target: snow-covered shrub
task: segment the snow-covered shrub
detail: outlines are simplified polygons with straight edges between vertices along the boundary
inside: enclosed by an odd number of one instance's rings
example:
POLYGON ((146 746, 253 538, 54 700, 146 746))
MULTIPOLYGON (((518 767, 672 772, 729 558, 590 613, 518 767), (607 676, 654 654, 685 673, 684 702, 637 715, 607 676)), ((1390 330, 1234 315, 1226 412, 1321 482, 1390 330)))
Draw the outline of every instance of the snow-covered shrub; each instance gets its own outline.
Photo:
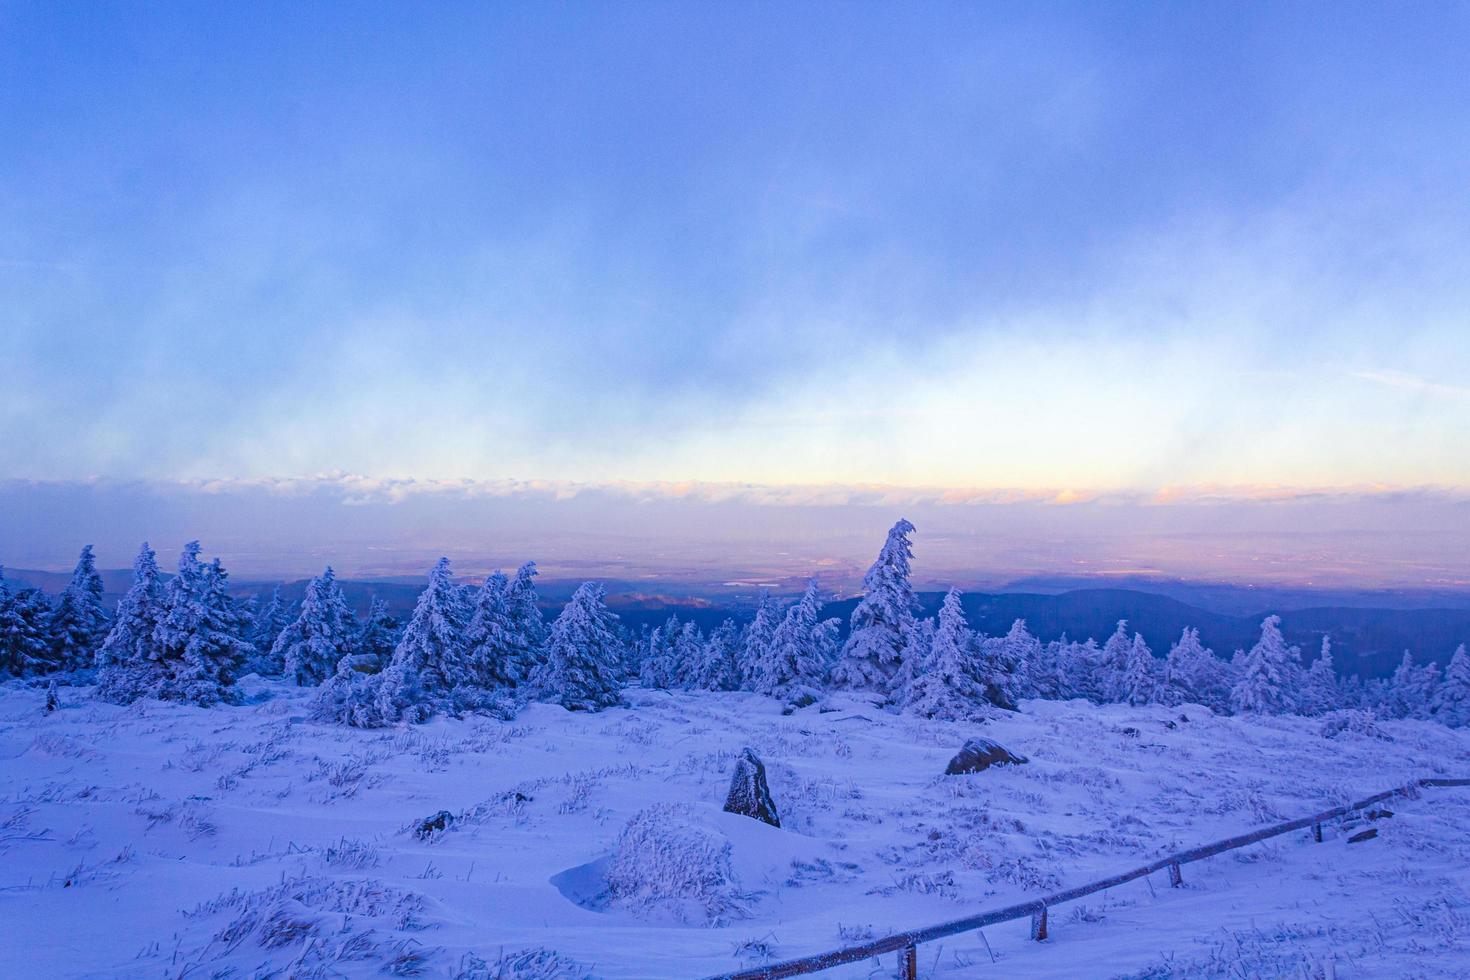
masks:
POLYGON ((579 963, 552 950, 538 947, 511 952, 499 951, 492 963, 472 953, 465 954, 451 974, 452 980, 578 980, 590 976, 588 969, 579 963))
POLYGON ((618 835, 606 876, 613 902, 641 913, 670 913, 682 920, 719 924, 742 913, 731 864, 731 846, 728 840, 697 823, 688 807, 669 804, 657 804, 636 814, 618 835))
POLYGON ((1344 709, 1331 712, 1324 716, 1319 732, 1324 738, 1335 739, 1345 734, 1352 734, 1386 740, 1392 740, 1390 736, 1377 725, 1374 711, 1366 709, 1344 709))

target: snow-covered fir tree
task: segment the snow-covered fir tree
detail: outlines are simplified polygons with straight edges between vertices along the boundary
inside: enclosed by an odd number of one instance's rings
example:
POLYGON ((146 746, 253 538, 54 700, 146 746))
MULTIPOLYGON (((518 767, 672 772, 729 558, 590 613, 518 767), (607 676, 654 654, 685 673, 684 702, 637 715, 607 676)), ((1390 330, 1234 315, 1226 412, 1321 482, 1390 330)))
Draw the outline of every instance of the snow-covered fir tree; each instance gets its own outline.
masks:
POLYGON ((473 613, 466 631, 469 658, 478 684, 485 688, 512 687, 518 682, 522 665, 519 659, 522 653, 518 628, 511 615, 509 590, 511 584, 505 575, 497 571, 487 577, 477 594, 473 613))
POLYGON ((1432 662, 1421 667, 1416 664, 1410 652, 1406 650, 1389 683, 1382 708, 1391 717, 1422 720, 1428 718, 1440 685, 1440 673, 1437 665, 1432 662))
POLYGON ((1158 700, 1158 687, 1157 666, 1152 652, 1140 634, 1135 632, 1127 658, 1120 687, 1120 701, 1129 705, 1138 706, 1154 703, 1158 700))
POLYGON ((280 586, 275 586, 267 600, 256 609, 248 637, 258 653, 252 666, 255 672, 264 676, 278 676, 283 672, 284 666, 281 660, 273 655, 277 639, 294 618, 290 605, 282 598, 280 586))
POLYGON ((753 690, 756 665, 766 658, 781 616, 769 591, 762 591, 752 622, 746 629, 742 640, 739 659, 742 690, 753 690))
POLYGON ((695 622, 691 620, 683 625, 673 640, 673 682, 676 687, 686 690, 695 689, 704 655, 705 637, 695 622))
POLYGON ((1330 637, 1324 634, 1318 656, 1305 673, 1298 701, 1298 710, 1303 714, 1315 716, 1325 714, 1343 706, 1339 682, 1334 668, 1330 637))
POLYGON ((850 632, 839 660, 832 672, 832 681, 838 686, 861 690, 870 690, 902 699, 902 692, 894 690, 896 677, 900 672, 906 656, 914 653, 917 603, 910 582, 912 551, 909 535, 916 529, 908 520, 900 520, 892 528, 879 555, 863 579, 864 595, 851 615, 850 632))
POLYGON ((739 630, 733 619, 726 619, 710 633, 699 652, 697 665, 691 676, 692 686, 697 689, 715 691, 731 691, 740 689, 739 658, 741 638, 739 630))
POLYGON ((52 644, 51 660, 59 669, 75 669, 89 667, 95 663, 96 654, 108 631, 109 619, 103 605, 103 582, 96 568, 92 545, 86 545, 82 550, 70 581, 60 594, 50 620, 49 630, 52 644))
POLYGON ((1232 685, 1229 665, 1201 643, 1197 629, 1186 627, 1182 632, 1180 638, 1171 648, 1164 662, 1161 699, 1170 704, 1193 703, 1202 705, 1218 712, 1229 711, 1232 685))
POLYGON ((789 608, 777 628, 763 658, 753 665, 753 691, 792 703, 811 703, 820 698, 825 678, 836 655, 836 639, 839 621, 834 619, 822 620, 820 614, 822 604, 818 583, 812 580, 799 601, 789 608))
POLYGON ((1091 674, 1089 689, 1092 697, 1101 702, 1119 702, 1125 700, 1124 678, 1134 641, 1128 631, 1126 620, 1118 620, 1114 633, 1104 642, 1091 674))
POLYGON ((676 687, 678 641, 682 633, 682 626, 675 614, 663 625, 655 628, 649 635, 640 666, 639 682, 646 688, 667 690, 676 687))
POLYGON ((1293 685, 1299 670, 1299 653, 1288 647, 1279 628, 1280 616, 1270 615, 1261 623, 1261 636, 1252 649, 1240 658, 1238 677, 1231 694, 1232 706, 1236 712, 1252 714, 1284 714, 1293 712, 1296 707, 1296 690, 1293 685))
POLYGON ((120 704, 133 700, 147 689, 157 656, 154 632, 165 611, 162 581, 154 552, 145 541, 133 563, 134 581, 119 604, 109 632, 98 652, 97 661, 99 671, 97 697, 120 704))
POLYGON ((1008 710, 1014 710, 1019 701, 1030 689, 1029 677, 1030 661, 1037 656, 1040 645, 1029 632, 1024 621, 1017 619, 1005 637, 976 637, 979 650, 978 669, 988 701, 995 706, 1008 710))
POLYGON ((1434 697, 1432 708, 1434 720, 1451 727, 1470 727, 1470 657, 1464 644, 1460 644, 1452 656, 1445 671, 1443 681, 1434 697))
POLYGON ((306 587, 299 614, 277 637, 270 653, 270 661, 281 663, 283 675, 298 686, 316 686, 331 676, 340 660, 353 652, 359 634, 359 625, 336 581, 333 569, 328 566, 321 575, 312 579, 306 587))
POLYGON ((909 686, 906 709, 924 717, 948 720, 964 720, 981 716, 989 704, 976 639, 969 628, 963 611, 960 592, 952 588, 946 596, 939 612, 925 661, 909 686))
POLYGON ((102 650, 107 663, 99 678, 98 697, 124 703, 145 696, 207 705, 229 700, 236 672, 255 651, 243 637, 249 623, 227 591, 227 574, 217 559, 208 566, 199 561, 199 542, 189 542, 181 554, 177 575, 164 586, 161 605, 154 611, 155 623, 146 643, 133 633, 149 616, 149 607, 155 601, 149 594, 149 579, 156 589, 157 572, 152 553, 145 547, 135 566, 135 585, 121 606, 112 631, 102 650), (127 661, 116 657, 131 654, 127 661))
POLYGON ((346 666, 357 673, 366 674, 379 674, 390 661, 397 643, 400 626, 398 619, 389 613, 386 601, 373 597, 370 601, 368 614, 357 637, 346 666))
POLYGON ((52 610, 41 591, 31 588, 13 589, 5 582, 0 568, 0 675, 18 676, 46 671, 56 666, 49 629, 52 610))
POLYGON ((551 626, 546 648, 546 660, 535 683, 542 697, 561 704, 571 710, 598 710, 618 704, 621 699, 620 686, 621 654, 615 628, 617 617, 605 607, 605 591, 600 584, 589 582, 580 586, 551 626))
POLYGON ((526 562, 519 569, 507 588, 506 599, 511 625, 509 637, 514 646, 507 654, 508 661, 514 668, 513 675, 517 683, 526 683, 544 661, 547 629, 538 604, 538 595, 533 580, 538 573, 535 562, 526 562))
POLYGON ((391 662, 378 676, 376 691, 378 715, 386 721, 423 720, 439 710, 458 711, 480 686, 465 641, 467 610, 460 587, 454 583, 449 558, 442 557, 430 572, 428 583, 418 599, 412 617, 394 651, 391 662))

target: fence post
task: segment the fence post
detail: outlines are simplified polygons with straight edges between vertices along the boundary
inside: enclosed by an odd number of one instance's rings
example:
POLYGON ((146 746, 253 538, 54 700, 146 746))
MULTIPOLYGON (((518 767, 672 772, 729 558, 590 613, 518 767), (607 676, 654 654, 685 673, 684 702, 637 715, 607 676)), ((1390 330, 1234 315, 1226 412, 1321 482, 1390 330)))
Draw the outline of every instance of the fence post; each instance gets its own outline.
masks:
POLYGON ((904 980, 917 980, 917 945, 911 944, 903 948, 901 970, 904 980))
POLYGON ((1030 939, 1034 941, 1045 941, 1048 937, 1048 928, 1047 909, 1044 905, 1038 913, 1034 914, 1031 921, 1030 939))
POLYGON ((1313 824, 1312 831, 1314 842, 1319 843, 1323 843, 1323 832, 1322 825, 1319 821, 1313 824))
POLYGON ((1170 888, 1182 887, 1182 875, 1181 866, 1177 863, 1172 863, 1168 866, 1169 874, 1170 888))

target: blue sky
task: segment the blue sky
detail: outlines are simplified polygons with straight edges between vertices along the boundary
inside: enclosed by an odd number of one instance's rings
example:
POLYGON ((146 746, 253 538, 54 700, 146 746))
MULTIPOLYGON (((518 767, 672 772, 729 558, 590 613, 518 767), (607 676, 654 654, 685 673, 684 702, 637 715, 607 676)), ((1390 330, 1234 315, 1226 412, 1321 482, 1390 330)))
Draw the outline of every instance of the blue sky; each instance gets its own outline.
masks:
POLYGON ((1470 83, 1463 69, 1470 10, 1451 4, 312 4, 0 4, 0 332, 0 480, 249 479, 346 473, 372 478, 891 485, 1075 492, 1196 488, 1470 487, 1470 83))

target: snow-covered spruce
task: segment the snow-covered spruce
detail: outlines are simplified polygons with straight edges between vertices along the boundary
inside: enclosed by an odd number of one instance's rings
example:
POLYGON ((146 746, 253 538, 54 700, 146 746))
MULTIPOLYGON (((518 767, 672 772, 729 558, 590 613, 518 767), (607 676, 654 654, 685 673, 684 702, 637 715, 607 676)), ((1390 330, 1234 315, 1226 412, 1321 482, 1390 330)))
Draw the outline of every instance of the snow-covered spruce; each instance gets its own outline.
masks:
POLYGON ((541 698, 561 704, 571 710, 598 710, 620 703, 622 654, 615 628, 617 618, 604 604, 605 590, 600 584, 588 582, 578 588, 551 627, 546 649, 546 662, 534 681, 541 698))
POLYGON ((771 643, 780 620, 780 614, 769 591, 763 590, 751 622, 746 629, 740 645, 739 668, 741 689, 753 691, 757 670, 756 666, 768 656, 771 643))
POLYGON ((3 569, 0 569, 0 676, 18 676, 52 669, 55 665, 48 629, 52 609, 41 592, 35 589, 11 589, 3 578, 3 569))
POLYGON ((108 631, 109 619, 102 602, 103 582, 96 569, 93 546, 89 544, 83 547, 71 579, 58 598, 49 625, 52 651, 50 660, 56 669, 71 670, 88 668, 94 665, 97 652, 108 631))
POLYGON ((840 687, 872 691, 902 699, 903 693, 893 689, 906 657, 918 653, 915 642, 917 601, 910 583, 912 548, 908 537, 916 529, 909 521, 900 519, 890 530, 878 557, 865 575, 863 582, 864 595, 851 614, 850 633, 832 673, 833 683, 840 687))
POLYGON ((284 677, 300 686, 316 686, 331 676, 340 660, 353 652, 360 628, 336 580, 333 568, 327 567, 322 575, 312 579, 307 585, 298 617, 279 634, 271 651, 270 661, 281 663, 284 677))
POLYGON ((959 590, 950 589, 939 612, 936 626, 925 663, 907 692, 907 709, 923 717, 950 720, 963 720, 982 715, 989 705, 975 638, 965 619, 959 590))
POLYGON ((1238 713, 1281 714, 1292 712, 1296 706, 1296 691, 1300 673, 1300 658, 1298 649, 1287 645, 1279 629, 1280 617, 1273 614, 1262 621, 1260 639, 1241 660, 1239 676, 1232 691, 1232 706, 1238 713))
POLYGON ((1457 728, 1470 726, 1470 657, 1464 644, 1460 644, 1452 656, 1445 672, 1444 681, 1436 693, 1433 708, 1433 717, 1444 725, 1457 728))
POLYGON ((760 660, 751 665, 752 687, 756 692, 797 705, 811 704, 820 698, 826 675, 836 655, 839 621, 835 619, 820 620, 822 604, 818 585, 814 579, 809 583, 800 600, 789 608, 775 631, 760 660))
POLYGON ((691 674, 691 687, 702 690, 719 691, 737 690, 741 686, 740 663, 740 630, 732 619, 726 619, 710 634, 697 652, 698 660, 691 674))
POLYGON ((1197 703, 1220 712, 1228 712, 1232 682, 1229 665, 1200 642, 1197 629, 1186 627, 1177 642, 1171 647, 1164 664, 1162 699, 1170 704, 1197 703))
POLYGON ((249 669, 263 676, 278 676, 283 673, 284 665, 280 660, 272 656, 277 639, 294 619, 289 604, 282 598, 280 586, 275 586, 265 603, 259 605, 254 614, 249 639, 258 652, 249 669))

